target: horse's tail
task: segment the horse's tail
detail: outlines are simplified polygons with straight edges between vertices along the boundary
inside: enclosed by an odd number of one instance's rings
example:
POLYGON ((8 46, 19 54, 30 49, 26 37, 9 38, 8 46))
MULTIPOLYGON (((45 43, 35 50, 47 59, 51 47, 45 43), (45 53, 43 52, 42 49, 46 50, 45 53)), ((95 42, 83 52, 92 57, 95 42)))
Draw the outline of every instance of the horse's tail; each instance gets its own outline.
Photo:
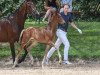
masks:
POLYGON ((20 44, 22 39, 23 33, 25 30, 26 29, 23 29, 20 35, 19 40, 19 42, 20 44))

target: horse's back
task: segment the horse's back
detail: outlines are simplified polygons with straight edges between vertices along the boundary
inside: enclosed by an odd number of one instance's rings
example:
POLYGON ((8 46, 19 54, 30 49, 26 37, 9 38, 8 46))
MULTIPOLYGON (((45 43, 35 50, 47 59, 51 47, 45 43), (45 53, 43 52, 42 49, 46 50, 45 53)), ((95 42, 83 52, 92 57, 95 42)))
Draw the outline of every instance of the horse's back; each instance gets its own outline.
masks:
POLYGON ((26 43, 24 42, 26 42, 30 39, 32 39, 36 41, 41 43, 45 43, 49 40, 51 36, 49 34, 51 33, 46 29, 48 28, 44 28, 40 27, 42 28, 38 27, 30 27, 26 29, 25 28, 23 33, 22 42, 26 43))

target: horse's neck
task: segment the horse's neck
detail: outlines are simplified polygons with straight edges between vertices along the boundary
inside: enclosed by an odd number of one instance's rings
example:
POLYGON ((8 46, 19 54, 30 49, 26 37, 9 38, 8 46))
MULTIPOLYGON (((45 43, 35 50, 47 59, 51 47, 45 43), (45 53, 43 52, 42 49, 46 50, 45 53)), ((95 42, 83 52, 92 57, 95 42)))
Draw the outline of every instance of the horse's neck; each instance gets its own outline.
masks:
POLYGON ((25 12, 26 8, 23 7, 23 4, 17 11, 14 15, 14 23, 15 21, 18 26, 19 34, 21 32, 24 27, 24 25, 26 18, 27 14, 25 12))
POLYGON ((26 8, 23 7, 23 4, 19 9, 14 12, 16 13, 11 14, 8 18, 11 22, 11 24, 12 22, 14 27, 14 25, 18 27, 17 30, 18 28, 19 34, 21 32, 24 27, 24 25, 26 18, 27 14, 25 12, 26 8))
POLYGON ((21 7, 16 14, 16 16, 15 17, 18 25, 24 25, 26 18, 27 14, 25 12, 25 8, 21 7))
POLYGON ((55 33, 56 32, 57 22, 52 22, 48 25, 48 29, 53 33, 55 33))
POLYGON ((26 7, 25 9, 25 4, 24 3, 20 6, 22 7, 18 7, 20 8, 15 11, 15 12, 8 16, 8 19, 12 22, 13 22, 17 25, 21 27, 24 27, 24 25, 26 18, 27 14, 25 13, 26 7))

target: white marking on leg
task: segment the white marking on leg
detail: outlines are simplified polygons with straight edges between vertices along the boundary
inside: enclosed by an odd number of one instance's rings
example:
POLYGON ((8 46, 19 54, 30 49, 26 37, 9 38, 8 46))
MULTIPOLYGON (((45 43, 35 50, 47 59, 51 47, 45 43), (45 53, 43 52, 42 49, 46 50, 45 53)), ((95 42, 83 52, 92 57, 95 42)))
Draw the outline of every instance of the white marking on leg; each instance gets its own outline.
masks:
POLYGON ((34 60, 32 55, 29 51, 28 53, 29 57, 30 57, 31 63, 32 66, 34 64, 34 60))

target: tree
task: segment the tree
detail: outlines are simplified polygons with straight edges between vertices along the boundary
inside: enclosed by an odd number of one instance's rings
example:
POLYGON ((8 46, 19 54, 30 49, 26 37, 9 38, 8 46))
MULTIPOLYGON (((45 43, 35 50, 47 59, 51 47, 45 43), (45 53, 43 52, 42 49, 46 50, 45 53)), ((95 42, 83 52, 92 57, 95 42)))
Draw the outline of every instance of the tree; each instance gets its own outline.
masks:
POLYGON ((81 1, 76 2, 78 1, 74 1, 74 8, 76 6, 78 10, 82 12, 81 15, 81 19, 89 20, 88 19, 90 20, 97 19, 100 21, 99 14, 100 16, 100 0, 79 0, 81 1))
MULTIPOLYGON (((100 16, 100 0, 73 0, 73 10, 76 10, 81 12, 80 17, 80 19, 87 20, 93 20, 98 19, 96 20, 100 21, 99 14, 100 16)), ((22 4, 24 0, 1 0, 0 3, 0 17, 7 15, 10 13, 11 13, 17 9, 18 9, 21 4, 21 2, 22 4)), ((44 11, 44 0, 32 0, 36 2, 37 10, 40 12, 44 11)))

